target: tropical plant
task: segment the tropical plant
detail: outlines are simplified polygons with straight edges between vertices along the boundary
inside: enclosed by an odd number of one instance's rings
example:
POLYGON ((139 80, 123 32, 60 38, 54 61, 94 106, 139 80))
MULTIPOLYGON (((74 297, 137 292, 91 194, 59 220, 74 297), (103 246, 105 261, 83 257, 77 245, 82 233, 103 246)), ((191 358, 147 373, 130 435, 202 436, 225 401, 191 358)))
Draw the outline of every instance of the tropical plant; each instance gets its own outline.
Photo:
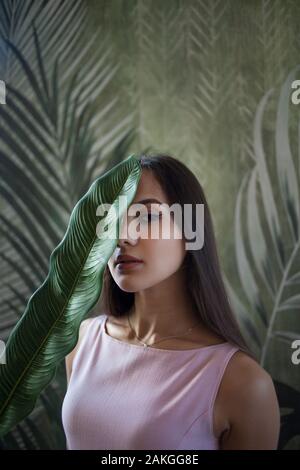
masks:
MULTIPOLYGON (((64 234, 71 211, 95 179, 123 160, 134 135, 134 130, 125 128, 130 119, 129 115, 117 122, 107 131, 103 131, 100 139, 95 136, 97 127, 105 128, 104 123, 116 104, 118 99, 114 97, 104 106, 95 106, 96 98, 102 96, 117 70, 117 66, 109 63, 110 45, 102 34, 101 44, 96 51, 92 48, 99 36, 94 35, 84 42, 83 30, 86 24, 84 3, 78 0, 58 4, 54 2, 30 2, 3 0, 0 5, 0 56, 1 78, 5 79, 7 87, 7 106, 0 106, 0 166, 1 170, 0 193, 8 210, 1 210, 0 219, 1 250, 0 258, 3 263, 1 274, 0 337, 5 340, 23 313, 29 298, 46 277, 48 270, 47 259, 64 234)), ((66 383, 64 365, 59 364, 55 378, 41 394, 32 416, 28 417, 0 442, 3 448, 42 448, 65 448, 65 440, 59 411, 66 383), (33 423, 44 431, 36 433, 33 423)))
POLYGON ((140 164, 133 155, 117 165, 95 181, 87 193, 76 205, 72 212, 67 231, 62 241, 51 254, 49 273, 45 281, 30 299, 23 315, 11 333, 6 346, 6 364, 0 368, 0 435, 4 435, 23 418, 31 412, 42 389, 53 379, 57 366, 77 344, 80 324, 97 301, 101 293, 104 269, 116 245, 120 219, 135 195, 141 172, 140 164), (96 212, 102 205, 108 214, 101 216, 99 221, 96 212), (122 206, 119 201, 119 196, 124 196, 127 204, 122 206), (110 208, 105 208, 108 203, 110 208))
MULTIPOLYGON (((254 135, 255 165, 243 179, 238 193, 235 216, 235 238, 236 260, 242 287, 250 308, 246 308, 229 285, 231 297, 244 331, 256 352, 263 367, 269 368, 271 373, 280 373, 277 368, 272 370, 272 355, 279 356, 281 344, 285 345, 285 360, 297 372, 291 362, 292 346, 293 341, 300 338, 300 296, 299 292, 300 282, 300 203, 299 198, 300 176, 297 171, 291 148, 289 109, 290 105, 291 84, 300 65, 288 75, 280 90, 275 129, 275 165, 272 165, 271 156, 268 163, 266 155, 272 155, 273 148, 271 138, 264 133, 263 116, 274 89, 269 90, 262 98, 257 109, 254 125, 254 135), (271 173, 270 167, 275 167, 275 173, 271 173), (274 191, 279 186, 279 194, 274 191), (246 198, 245 208, 242 198, 246 198)), ((297 435, 300 436, 299 415, 299 405, 300 393, 290 385, 275 381, 280 406, 287 407, 290 396, 290 407, 295 411, 283 418, 280 446, 286 445, 288 440, 297 435)))

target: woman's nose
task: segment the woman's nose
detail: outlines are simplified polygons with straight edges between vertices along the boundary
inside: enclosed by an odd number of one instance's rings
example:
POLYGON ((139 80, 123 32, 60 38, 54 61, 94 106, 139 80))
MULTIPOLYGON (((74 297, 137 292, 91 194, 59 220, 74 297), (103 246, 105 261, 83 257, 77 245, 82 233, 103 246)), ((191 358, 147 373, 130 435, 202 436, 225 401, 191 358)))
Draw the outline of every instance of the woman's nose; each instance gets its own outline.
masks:
POLYGON ((135 231, 133 226, 130 227, 130 223, 127 218, 127 220, 123 219, 123 221, 121 224, 120 235, 119 237, 117 246, 121 246, 124 244, 131 244, 135 245, 138 241, 138 236, 135 231))

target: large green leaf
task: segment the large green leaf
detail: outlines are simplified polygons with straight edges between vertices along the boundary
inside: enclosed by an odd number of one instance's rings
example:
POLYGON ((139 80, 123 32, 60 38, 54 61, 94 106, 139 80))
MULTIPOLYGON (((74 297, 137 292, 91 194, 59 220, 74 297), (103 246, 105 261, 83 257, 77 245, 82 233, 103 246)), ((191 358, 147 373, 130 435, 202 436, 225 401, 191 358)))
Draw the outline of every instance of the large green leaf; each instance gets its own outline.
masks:
POLYGON ((45 281, 30 298, 24 313, 10 334, 6 347, 6 364, 0 366, 0 435, 4 435, 22 419, 31 412, 42 389, 53 379, 58 364, 75 346, 78 340, 80 324, 97 301, 101 293, 104 269, 116 245, 120 219, 134 198, 141 173, 140 161, 131 154, 127 159, 115 166, 94 182, 86 194, 81 198, 73 209, 65 236, 51 254, 49 272, 45 281), (98 206, 105 208, 104 203, 112 206, 100 220, 96 213, 98 206), (120 196, 124 196, 125 204, 120 205, 120 196), (99 222, 103 229, 99 234, 99 222))

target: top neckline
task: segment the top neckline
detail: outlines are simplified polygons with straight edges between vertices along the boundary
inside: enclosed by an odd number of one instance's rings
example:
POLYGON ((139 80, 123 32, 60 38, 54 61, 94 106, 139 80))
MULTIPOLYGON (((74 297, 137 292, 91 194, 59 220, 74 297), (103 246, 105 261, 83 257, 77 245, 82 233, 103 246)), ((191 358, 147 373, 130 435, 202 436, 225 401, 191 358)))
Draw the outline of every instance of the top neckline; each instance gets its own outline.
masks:
POLYGON ((101 323, 100 329, 104 337, 109 340, 125 347, 134 348, 144 351, 146 350, 147 352, 151 351, 161 353, 185 353, 196 352, 204 350, 208 350, 229 344, 228 342, 224 342, 212 345, 205 346, 198 348, 184 349, 180 350, 176 349, 163 349, 149 346, 145 347, 141 345, 132 344, 127 342, 122 341, 109 335, 106 330, 106 323, 108 316, 107 314, 103 314, 105 315, 104 319, 101 323))

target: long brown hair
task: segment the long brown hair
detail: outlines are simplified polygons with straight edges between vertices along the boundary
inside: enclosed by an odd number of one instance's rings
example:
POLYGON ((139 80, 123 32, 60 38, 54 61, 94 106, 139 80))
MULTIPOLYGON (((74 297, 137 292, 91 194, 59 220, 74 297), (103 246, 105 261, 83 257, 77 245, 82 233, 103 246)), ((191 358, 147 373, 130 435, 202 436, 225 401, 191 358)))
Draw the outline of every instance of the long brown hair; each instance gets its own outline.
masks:
MULTIPOLYGON (((207 201, 202 187, 195 175, 180 161, 169 155, 161 154, 143 155, 138 156, 142 168, 153 173, 169 200, 169 204, 178 203, 182 206, 186 204, 192 204, 192 224, 195 229, 196 218, 195 209, 196 204, 204 204, 204 244, 200 250, 188 250, 181 268, 186 270, 186 287, 195 306, 195 310, 201 321, 212 331, 225 340, 237 346, 244 352, 257 361, 255 354, 251 351, 242 334, 230 304, 222 277, 211 216, 207 201)), ((100 299, 102 312, 115 317, 125 316, 134 304, 134 293, 128 293, 119 288, 112 276, 107 265, 103 279, 103 286, 100 299)))

